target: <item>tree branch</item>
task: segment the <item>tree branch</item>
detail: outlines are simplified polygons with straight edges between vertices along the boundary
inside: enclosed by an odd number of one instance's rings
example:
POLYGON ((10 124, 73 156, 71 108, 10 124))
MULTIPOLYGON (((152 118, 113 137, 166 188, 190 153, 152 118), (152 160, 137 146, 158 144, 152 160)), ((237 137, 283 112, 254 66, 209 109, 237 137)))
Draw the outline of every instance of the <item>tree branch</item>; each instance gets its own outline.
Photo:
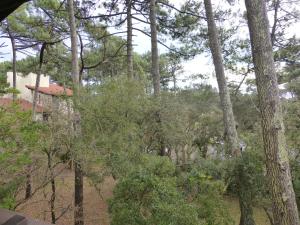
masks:
MULTIPOLYGON (((175 49, 170 47, 162 42, 158 40, 157 42, 161 45, 168 49, 169 50, 178 54, 185 57, 189 57, 192 55, 188 55, 184 54, 181 52, 175 49)), ((151 38, 151 35, 148 33, 142 30, 137 28, 134 28, 132 29, 138 31, 151 38)))

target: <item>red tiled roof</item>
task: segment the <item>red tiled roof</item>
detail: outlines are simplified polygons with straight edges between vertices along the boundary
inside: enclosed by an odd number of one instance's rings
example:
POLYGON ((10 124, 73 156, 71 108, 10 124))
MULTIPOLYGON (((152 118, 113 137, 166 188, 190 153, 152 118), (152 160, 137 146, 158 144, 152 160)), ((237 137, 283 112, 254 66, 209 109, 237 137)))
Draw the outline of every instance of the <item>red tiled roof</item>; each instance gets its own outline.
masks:
MULTIPOLYGON (((17 103, 20 107, 21 109, 25 111, 32 110, 33 104, 30 102, 26 100, 22 99, 18 99, 14 102, 17 103)), ((0 98, 0 107, 4 107, 5 108, 11 106, 13 103, 13 99, 7 98, 0 98)), ((40 113, 44 112, 44 108, 42 106, 38 105, 36 107, 36 112, 40 113)))
MULTIPOLYGON (((49 87, 39 87, 38 90, 41 93, 49 95, 59 96, 64 95, 71 96, 73 95, 73 91, 71 89, 62 87, 62 86, 55 84, 50 84, 49 87)), ((26 87, 32 90, 34 90, 36 86, 26 85, 26 87)))

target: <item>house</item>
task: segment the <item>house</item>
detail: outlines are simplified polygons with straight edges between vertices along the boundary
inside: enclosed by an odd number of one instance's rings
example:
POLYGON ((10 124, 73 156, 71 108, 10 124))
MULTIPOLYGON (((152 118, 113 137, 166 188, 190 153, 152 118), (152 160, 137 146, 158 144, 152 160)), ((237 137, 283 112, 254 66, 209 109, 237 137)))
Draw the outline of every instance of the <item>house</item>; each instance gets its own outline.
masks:
MULTIPOLYGON (((48 117, 48 115, 55 111, 62 113, 66 113, 70 112, 71 103, 69 99, 73 94, 73 91, 70 89, 59 85, 55 83, 50 83, 50 77, 46 75, 41 75, 40 80, 40 84, 38 89, 37 104, 36 113, 37 119, 44 119, 48 117)), ((16 88, 19 92, 16 103, 19 104, 22 110, 31 110, 33 106, 32 104, 33 100, 36 80, 37 75, 33 73, 30 73, 26 76, 21 75, 23 74, 18 73, 16 78, 16 88)), ((6 107, 12 103, 13 95, 11 94, 5 94, 0 100, 0 107, 6 107)), ((12 88, 13 80, 13 73, 8 71, 7 76, 7 81, 12 88)))
MULTIPOLYGON (((38 89, 38 93, 37 104, 41 105, 45 110, 49 112, 56 111, 65 113, 68 112, 68 108, 70 107, 70 102, 68 101, 68 97, 71 97, 73 94, 72 90, 61 86, 57 84, 53 83, 46 87, 39 87, 38 89)), ((31 85, 26 85, 26 88, 31 91, 32 100, 34 95, 35 86, 31 85)))

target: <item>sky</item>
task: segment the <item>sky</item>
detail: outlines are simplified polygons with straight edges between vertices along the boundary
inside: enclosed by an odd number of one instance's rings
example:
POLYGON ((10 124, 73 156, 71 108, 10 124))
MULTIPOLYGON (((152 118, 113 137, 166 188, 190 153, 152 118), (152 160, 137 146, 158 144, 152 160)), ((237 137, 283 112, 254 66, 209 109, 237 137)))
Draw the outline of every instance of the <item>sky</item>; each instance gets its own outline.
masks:
MULTIPOLYGON (((189 86, 195 83, 204 83, 212 85, 213 87, 217 87, 217 83, 216 79, 214 75, 214 69, 211 57, 208 53, 196 56, 193 60, 184 61, 183 64, 184 71, 179 77, 178 84, 180 87, 189 86), (198 74, 196 73, 207 74, 208 80, 195 80, 191 81, 186 79, 189 74, 198 74)), ((134 42, 134 51, 135 51, 141 54, 145 53, 151 50, 151 45, 150 38, 141 33, 137 31, 134 31, 133 44, 134 42)), ((243 1, 241 1, 233 7, 228 4, 224 3, 224 0, 213 0, 213 9, 223 8, 222 9, 231 7, 231 9, 245 11, 245 7, 243 1)), ((5 42, 8 46, 0 49, 1 53, 0 57, 0 61, 11 60, 11 52, 10 43, 6 39, 0 38, 0 43, 5 42)), ((238 84, 243 77, 230 74, 227 70, 226 72, 229 81, 232 81, 238 84)), ((295 35, 300 37, 300 30, 296 29, 300 24, 296 24, 290 28, 290 35, 295 35)), ((184 1, 182 0, 171 0, 169 1, 179 8, 184 1)), ((168 50, 164 47, 159 44, 159 52, 163 53, 168 50)), ((248 31, 245 26, 244 31, 237 35, 243 36, 248 35, 248 31)), ((145 27, 145 25, 140 23, 135 22, 134 25, 141 29, 145 27)), ((18 59, 25 57, 24 55, 18 54, 18 59)), ((120 28, 125 31, 126 27, 125 27, 120 28)), ((120 36, 126 39, 126 35, 120 36)), ((167 39, 167 43, 171 43, 167 39)), ((253 74, 250 78, 254 78, 253 74)), ((230 27, 230 24, 225 25, 230 27)), ((112 29, 111 32, 115 32, 112 29)), ((299 6, 300 9, 300 3, 299 6)))
MULTIPOLYGON (((178 84, 182 87, 191 85, 195 83, 204 83, 209 84, 216 88, 218 87, 216 78, 214 74, 214 68, 212 60, 210 55, 208 53, 196 56, 194 59, 183 62, 184 73, 179 76, 183 81, 179 81, 178 84), (197 73, 206 74, 208 78, 207 80, 198 80, 183 82, 189 74, 195 74, 197 73)), ((141 54, 151 50, 150 42, 150 38, 144 35, 137 32, 133 32, 136 36, 133 39, 135 46, 135 50, 141 54)), ((246 10, 244 3, 244 1, 236 1, 236 6, 231 6, 228 4, 224 4, 224 0, 212 0, 213 4, 213 9, 217 9, 219 8, 226 9, 230 8, 234 11, 238 11, 245 12, 246 10)), ((294 36, 300 38, 300 30, 298 29, 300 26, 300 22, 292 26, 289 30, 289 36, 294 36)), ((233 75, 228 71, 226 71, 228 81, 234 83, 239 84, 243 78, 242 76, 233 75)), ((238 35, 241 37, 245 38, 249 35, 248 32, 248 28, 244 27, 238 35)), ((185 1, 179 0, 170 0, 177 8, 185 1)), ((168 50, 164 46, 159 46, 160 52, 164 52, 168 50)), ((250 74, 248 79, 252 79, 256 76, 254 74, 250 74)), ((246 85, 243 85, 241 89, 246 90, 246 85)), ((270 15, 270 25, 273 21, 270 15)), ((297 9, 300 10, 300 1, 297 9)), ((225 26, 230 26, 230 24, 226 24, 225 26)))
MULTIPOLYGON (((217 83, 216 78, 214 75, 214 69, 210 55, 203 54, 197 56, 190 60, 182 62, 183 68, 183 73, 178 76, 177 84, 181 87, 190 86, 194 84, 201 83, 209 84, 216 88, 217 88, 217 83), (196 73, 207 74, 207 80, 188 80, 187 77, 192 74, 198 74, 196 73)), ((149 37, 137 31, 133 31, 134 38, 133 36, 134 51, 135 51, 141 54, 151 51, 151 41, 149 37)), ((169 1, 175 5, 178 9, 185 2, 182 0, 171 0, 169 1)), ((224 7, 221 0, 212 0, 217 3, 213 6, 216 8, 224 7)), ((164 53, 169 50, 163 46, 159 44, 158 46, 159 50, 159 53, 164 53)), ((145 24, 138 22, 134 22, 133 25, 141 29, 145 27, 145 24)), ((120 36, 126 39, 126 34, 120 36)), ((168 45, 173 41, 167 40, 168 45)), ((231 7, 228 3, 226 7, 231 7)), ((126 29, 126 26, 120 29, 126 29)), ((239 82, 239 80, 236 81, 239 82)))

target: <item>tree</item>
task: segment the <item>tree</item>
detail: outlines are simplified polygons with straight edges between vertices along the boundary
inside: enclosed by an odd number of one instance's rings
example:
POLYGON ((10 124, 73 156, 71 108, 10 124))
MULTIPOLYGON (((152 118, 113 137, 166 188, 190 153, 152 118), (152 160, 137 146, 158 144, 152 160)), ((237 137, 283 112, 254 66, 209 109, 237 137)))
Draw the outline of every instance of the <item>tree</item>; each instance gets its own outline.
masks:
POLYGON ((30 155, 32 150, 29 145, 36 142, 35 137, 37 133, 31 120, 29 112, 22 112, 17 105, 13 105, 6 110, 1 109, 0 114, 0 119, 2 128, 0 133, 1 139, 0 145, 3 150, 0 157, 1 167, 1 174, 0 203, 1 207, 13 209, 17 206, 17 199, 16 197, 19 192, 21 186, 23 186, 25 179, 24 173, 28 165, 32 163, 30 155))
MULTIPOLYGON (((75 102, 74 107, 75 107, 74 118, 74 131, 77 138, 80 136, 80 116, 78 112, 76 112, 76 101, 78 100, 79 94, 80 83, 79 72, 78 53, 77 44, 77 31, 75 18, 74 13, 75 13, 74 8, 74 0, 68 0, 68 11, 69 15, 70 35, 71 41, 72 63, 72 74, 74 94, 74 98, 75 102)), ((84 225, 83 204, 83 172, 80 164, 79 159, 76 158, 74 165, 75 172, 74 176, 75 182, 75 194, 74 199, 75 197, 74 223, 76 225, 84 225)))
POLYGON ((38 71, 36 78, 36 80, 34 92, 32 108, 32 119, 35 120, 36 118, 36 110, 38 98, 38 91, 40 84, 40 78, 42 74, 42 68, 44 57, 44 52, 46 47, 46 43, 45 41, 42 45, 40 52, 39 62, 38 71))
MULTIPOLYGON (((12 54, 12 62, 13 78, 13 88, 16 89, 16 79, 17 73, 16 62, 17 58, 16 53, 16 43, 15 38, 11 31, 10 30, 9 21, 8 19, 6 20, 7 26, 7 31, 9 38, 11 42, 12 54)), ((16 93, 13 93, 13 99, 16 100, 16 93)))
POLYGON ((205 5, 208 27, 209 44, 212 55, 215 68, 216 75, 218 83, 220 99, 221 101, 221 107, 223 111, 223 118, 225 130, 225 136, 228 141, 229 147, 232 155, 236 156, 240 156, 239 144, 235 121, 232 109, 232 106, 230 98, 230 94, 227 85, 223 63, 220 45, 218 35, 218 31, 214 19, 211 2, 210 0, 204 0, 205 5))
POLYGON ((158 49, 157 44, 158 46, 157 37, 157 32, 156 13, 156 0, 151 0, 150 3, 150 12, 149 17, 150 21, 151 35, 151 73, 153 81, 154 94, 155 96, 159 96, 160 92, 160 81, 159 64, 159 60, 158 49))
MULTIPOLYGON (((225 137, 227 141, 231 154, 235 157, 240 157, 241 155, 239 144, 238 133, 237 135, 236 125, 233 113, 232 105, 229 92, 226 81, 224 68, 220 44, 218 36, 218 31, 214 20, 214 16, 212 8, 211 0, 204 0, 206 14, 208 26, 208 30, 209 44, 213 59, 219 89, 219 93, 221 102, 221 106, 223 113, 223 119, 225 131, 225 137)), ((253 212, 252 208, 251 201, 247 196, 247 191, 243 191, 242 185, 238 185, 238 190, 240 206, 241 215, 240 220, 240 225, 254 225, 253 212)), ((243 175, 242 172, 239 175, 241 179, 243 175)))
POLYGON ((132 30, 133 32, 132 21, 132 0, 126 0, 127 12, 127 74, 128 78, 133 78, 133 44, 132 39, 133 35, 132 30))
POLYGON ((264 147, 266 158, 267 170, 273 205, 273 215, 275 224, 282 225, 299 225, 299 217, 291 177, 288 153, 286 143, 282 113, 280 102, 278 86, 272 50, 271 38, 269 32, 269 24, 266 9, 266 5, 264 1, 254 0, 245 0, 251 43, 252 53, 255 70, 260 112, 261 112, 264 147))

